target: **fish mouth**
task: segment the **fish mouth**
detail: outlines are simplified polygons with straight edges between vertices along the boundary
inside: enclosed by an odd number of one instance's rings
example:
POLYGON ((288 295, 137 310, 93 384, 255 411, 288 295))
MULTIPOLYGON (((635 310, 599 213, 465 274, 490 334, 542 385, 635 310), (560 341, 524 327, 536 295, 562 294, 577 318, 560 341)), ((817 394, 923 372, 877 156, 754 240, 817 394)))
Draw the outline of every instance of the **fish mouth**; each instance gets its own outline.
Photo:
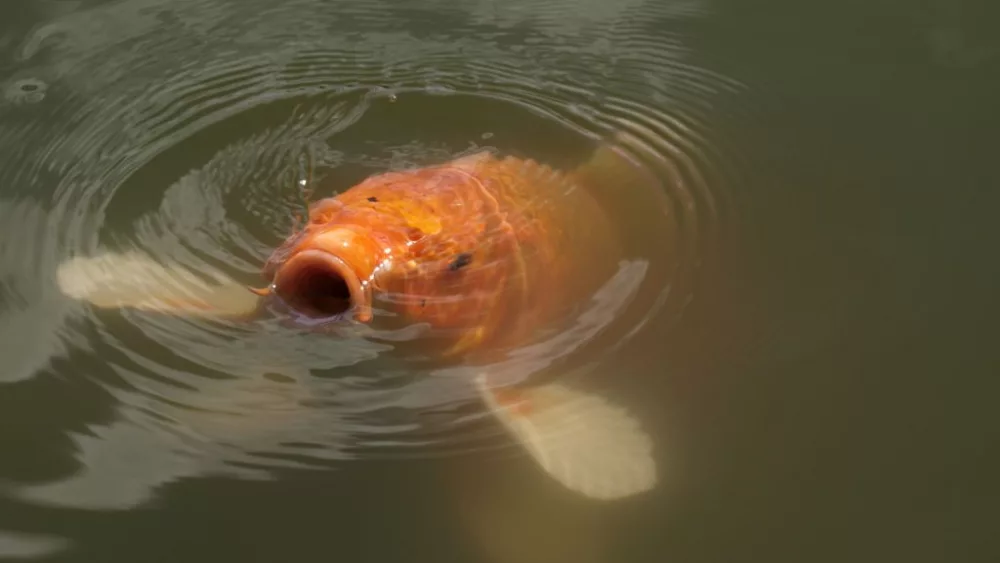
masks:
POLYGON ((275 295, 296 311, 314 318, 342 318, 353 311, 355 321, 370 322, 372 314, 369 300, 358 276, 345 261, 327 251, 311 249, 299 252, 288 259, 277 271, 274 279, 273 288, 275 295))

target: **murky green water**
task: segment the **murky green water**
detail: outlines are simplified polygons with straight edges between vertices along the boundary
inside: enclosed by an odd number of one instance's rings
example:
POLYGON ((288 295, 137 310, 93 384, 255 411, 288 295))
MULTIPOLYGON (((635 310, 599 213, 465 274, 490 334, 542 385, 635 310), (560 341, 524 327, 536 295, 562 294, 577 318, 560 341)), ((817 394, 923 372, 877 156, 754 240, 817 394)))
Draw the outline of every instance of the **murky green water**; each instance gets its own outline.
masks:
POLYGON ((997 282, 995 133, 1000 125, 1000 44, 995 35, 998 10, 984 2, 891 3, 538 0, 506 2, 247 0, 52 2, 6 1, 0 14, 0 558, 98 562, 324 560, 531 563, 777 561, 993 561, 1000 434, 994 411, 998 368, 993 341, 997 282), (242 324, 93 309, 62 296, 54 282, 57 264, 71 256, 130 249, 255 283, 261 263, 292 226, 305 198, 327 196, 382 170, 434 163, 485 146, 570 168, 612 129, 632 134, 631 154, 658 180, 653 191, 616 195, 614 212, 628 242, 622 269, 564 337, 497 368, 520 375, 551 363, 568 379, 628 407, 654 437, 659 483, 652 492, 618 502, 590 501, 561 488, 537 468, 460 385, 461 367, 435 368, 390 353, 392 341, 324 336, 264 321, 242 324))

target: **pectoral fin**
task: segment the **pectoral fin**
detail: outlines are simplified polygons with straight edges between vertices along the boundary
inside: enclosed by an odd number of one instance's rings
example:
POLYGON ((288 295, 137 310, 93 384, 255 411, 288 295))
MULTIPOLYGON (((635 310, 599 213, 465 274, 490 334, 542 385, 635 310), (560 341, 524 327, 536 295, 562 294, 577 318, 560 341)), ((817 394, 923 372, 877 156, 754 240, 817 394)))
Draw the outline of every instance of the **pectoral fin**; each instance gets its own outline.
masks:
POLYGON ((75 257, 61 264, 57 271, 57 285, 65 296, 102 308, 114 308, 121 307, 172 314, 227 316, 247 315, 256 309, 260 298, 244 286, 218 272, 213 272, 211 282, 200 278, 179 264, 159 263, 139 253, 106 253, 91 257, 75 257))
POLYGON ((493 413, 550 476, 572 490, 594 499, 611 500, 638 494, 652 489, 657 482, 656 463, 652 456, 652 442, 633 417, 625 410, 611 404, 602 398, 554 383, 525 389, 489 388, 485 374, 477 378, 476 385, 484 401, 493 413))

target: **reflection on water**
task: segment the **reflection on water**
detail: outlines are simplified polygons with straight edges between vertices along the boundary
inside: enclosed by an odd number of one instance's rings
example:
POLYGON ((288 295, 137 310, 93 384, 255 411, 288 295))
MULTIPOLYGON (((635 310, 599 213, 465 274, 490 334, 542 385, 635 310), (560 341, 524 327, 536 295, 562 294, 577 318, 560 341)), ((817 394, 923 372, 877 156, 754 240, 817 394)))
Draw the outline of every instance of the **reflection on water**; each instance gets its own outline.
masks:
POLYGON ((294 227, 307 202, 336 193, 376 172, 440 163, 481 146, 571 169, 612 132, 627 133, 630 144, 623 147, 650 179, 646 186, 608 185, 597 196, 622 230, 621 269, 554 334, 488 367, 497 381, 520 382, 541 374, 612 392, 610 358, 661 313, 676 318, 688 302, 703 249, 717 223, 726 187, 714 177, 727 166, 710 149, 707 93, 737 90, 734 84, 686 62, 682 40, 671 33, 651 34, 641 14, 669 22, 701 17, 696 3, 546 3, 523 10, 484 3, 457 8, 432 2, 409 6, 386 2, 332 6, 308 1, 250 6, 234 2, 154 2, 137 0, 102 4, 59 14, 43 14, 14 53, 19 69, 6 83, 2 141, 23 151, 21 165, 5 167, 4 312, 6 383, 51 389, 67 379, 87 390, 88 408, 44 425, 68 443, 59 466, 72 459, 74 469, 8 487, 10 497, 38 506, 128 510, 153 502, 158 492, 179 479, 208 475, 270 480, 280 468, 342 469, 353 460, 522 454, 483 411, 470 384, 474 370, 461 366, 427 366, 392 353, 400 342, 420 337, 412 331, 332 336, 298 329, 268 317, 244 321, 89 308, 60 294, 54 287, 56 265, 70 257, 134 251, 197 273, 217 272, 254 286, 268 254, 294 227), (610 18, 621 22, 613 31, 602 24, 610 18))
MULTIPOLYGON (((946 412, 958 429, 974 409, 952 408, 966 398, 928 374, 930 364, 954 372, 944 355, 972 348, 930 333, 954 319, 934 299, 953 290, 932 263, 949 235, 976 249, 976 209, 991 207, 974 185, 981 148, 928 146, 927 139, 967 139, 977 120, 947 98, 955 91, 972 103, 978 72, 995 66, 997 48, 965 13, 936 2, 906 15, 874 8, 868 25, 834 4, 816 7, 682 0, 400 1, 124 0, 92 2, 22 2, 0 26, 0 491, 0 557, 143 562, 168 552, 182 560, 276 560, 342 556, 357 560, 548 562, 771 560, 826 560, 817 553, 838 553, 851 560, 896 560, 885 546, 899 544, 903 528, 945 530, 959 507, 916 520, 913 490, 943 460, 926 460, 893 474, 921 450, 911 428, 925 435, 946 412), (624 249, 616 271, 554 331, 489 366, 504 381, 558 380, 626 406, 653 434, 661 484, 653 493, 617 504, 577 498, 545 478, 479 403, 468 366, 430 364, 404 345, 420 340, 419 327, 329 336, 262 317, 243 322, 91 308, 62 296, 55 284, 57 265, 70 257, 129 251, 258 286, 264 260, 293 228, 306 203, 342 191, 373 173, 433 164, 486 147, 571 170, 613 131, 628 133, 625 152, 650 177, 649 190, 605 190, 596 194, 621 231, 624 249), (910 363, 923 338, 948 351, 927 364, 910 363), (940 185, 955 186, 942 202, 940 185)), ((987 448, 971 430, 944 447, 956 466, 987 448)), ((958 544, 963 531, 947 528, 931 554, 958 544)), ((979 489, 955 485, 956 500, 979 489)))
POLYGON ((68 542, 61 538, 30 534, 0 532, 0 552, 6 557, 30 559, 51 554, 60 551, 66 547, 68 542))

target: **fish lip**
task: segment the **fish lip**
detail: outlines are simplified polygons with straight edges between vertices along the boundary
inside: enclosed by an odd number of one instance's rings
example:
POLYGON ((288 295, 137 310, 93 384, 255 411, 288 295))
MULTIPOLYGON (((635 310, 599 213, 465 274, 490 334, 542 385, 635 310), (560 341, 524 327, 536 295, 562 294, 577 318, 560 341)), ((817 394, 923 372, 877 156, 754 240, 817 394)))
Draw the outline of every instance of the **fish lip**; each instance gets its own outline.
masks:
MULTIPOLYGON (((314 249, 307 249, 296 253, 287 259, 276 271, 272 284, 273 294, 291 307, 291 303, 280 294, 283 283, 290 281, 295 274, 300 273, 303 267, 318 265, 331 271, 343 280, 348 289, 354 320, 367 324, 372 318, 372 311, 371 300, 365 286, 348 263, 336 255, 324 250, 314 249)), ((341 315, 330 315, 335 318, 341 315)))

